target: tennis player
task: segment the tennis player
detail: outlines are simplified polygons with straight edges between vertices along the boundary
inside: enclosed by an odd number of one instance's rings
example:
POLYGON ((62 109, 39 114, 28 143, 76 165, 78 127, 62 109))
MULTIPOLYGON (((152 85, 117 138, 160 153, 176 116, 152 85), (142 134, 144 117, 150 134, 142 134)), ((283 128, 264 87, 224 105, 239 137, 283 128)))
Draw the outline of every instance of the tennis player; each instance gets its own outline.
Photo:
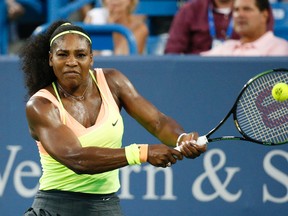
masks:
POLYGON ((40 156, 43 173, 40 179, 40 187, 31 208, 26 212, 24 216, 35 215, 88 216, 93 215, 118 216, 122 214, 118 198, 116 194, 120 186, 118 174, 120 168, 125 166, 139 164, 147 162, 156 167, 168 167, 185 157, 194 159, 206 150, 206 146, 196 146, 195 141, 198 137, 197 132, 185 133, 181 126, 172 119, 162 113, 154 106, 137 92, 132 83, 120 72, 114 69, 90 69, 93 65, 93 57, 91 47, 92 42, 89 36, 81 27, 59 21, 52 24, 45 33, 31 38, 21 52, 20 56, 26 85, 30 99, 27 103, 26 110, 27 118, 31 135, 36 141, 40 156), (123 107, 126 111, 147 130, 165 144, 133 144, 122 146, 122 136, 124 131, 123 122, 120 112, 123 107), (174 150, 175 145, 180 145, 180 151, 174 150))

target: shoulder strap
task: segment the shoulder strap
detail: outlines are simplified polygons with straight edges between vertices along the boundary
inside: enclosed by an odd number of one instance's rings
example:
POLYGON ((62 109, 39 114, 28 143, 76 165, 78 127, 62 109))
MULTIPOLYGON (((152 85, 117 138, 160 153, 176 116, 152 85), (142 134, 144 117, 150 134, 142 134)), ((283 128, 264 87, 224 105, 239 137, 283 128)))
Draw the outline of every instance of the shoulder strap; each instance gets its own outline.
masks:
MULTIPOLYGON (((63 105, 57 89, 55 82, 52 82, 52 85, 56 95, 61 107, 63 113, 65 113, 65 109, 63 105)), ((64 116, 63 120, 63 123, 66 124, 66 118, 64 116)))

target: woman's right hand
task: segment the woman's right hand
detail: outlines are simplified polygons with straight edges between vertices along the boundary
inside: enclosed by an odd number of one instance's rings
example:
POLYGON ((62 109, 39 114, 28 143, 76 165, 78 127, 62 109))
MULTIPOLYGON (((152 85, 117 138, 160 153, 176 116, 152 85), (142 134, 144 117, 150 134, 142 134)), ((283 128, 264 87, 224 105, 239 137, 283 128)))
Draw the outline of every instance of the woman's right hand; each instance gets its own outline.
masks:
POLYGON ((181 160, 183 159, 183 155, 178 151, 163 144, 155 144, 153 145, 149 145, 148 150, 148 157, 147 162, 154 166, 158 167, 162 167, 164 168, 169 167, 177 162, 177 160, 181 160))

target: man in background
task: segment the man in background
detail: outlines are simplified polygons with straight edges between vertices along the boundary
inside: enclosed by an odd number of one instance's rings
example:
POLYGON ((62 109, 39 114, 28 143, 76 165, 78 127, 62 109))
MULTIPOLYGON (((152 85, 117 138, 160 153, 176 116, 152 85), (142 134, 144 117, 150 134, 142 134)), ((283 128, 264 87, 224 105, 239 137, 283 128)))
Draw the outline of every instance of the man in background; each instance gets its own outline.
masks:
POLYGON ((268 0, 235 0, 233 10, 234 29, 238 34, 241 38, 238 40, 227 40, 221 45, 217 47, 213 48, 209 51, 202 53, 202 55, 217 56, 288 56, 288 42, 284 39, 275 36, 273 32, 267 29, 267 23, 269 19, 270 4, 268 0))

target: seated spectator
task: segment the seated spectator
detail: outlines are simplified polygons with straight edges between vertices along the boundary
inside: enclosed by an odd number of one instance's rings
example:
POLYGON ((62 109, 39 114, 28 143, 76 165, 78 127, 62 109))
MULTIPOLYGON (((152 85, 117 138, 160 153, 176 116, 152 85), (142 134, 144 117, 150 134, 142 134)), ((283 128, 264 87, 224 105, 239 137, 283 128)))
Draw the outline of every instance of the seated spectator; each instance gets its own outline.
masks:
POLYGON ((202 51, 209 50, 212 46, 212 40, 214 45, 220 41, 230 37, 237 38, 237 36, 232 32, 231 11, 233 0, 195 0, 186 3, 180 8, 178 13, 175 16, 170 29, 168 39, 165 50, 166 54, 170 53, 175 54, 198 54, 202 51), (210 21, 211 25, 208 25, 210 21))
MULTIPOLYGON (((232 10, 233 0, 194 0, 188 2, 181 7, 175 16, 169 32, 169 37, 166 45, 165 52, 167 54, 198 54, 201 52, 206 51, 228 39, 239 39, 239 37, 233 30, 232 19, 232 10)), ((268 23, 268 28, 272 30, 274 21, 271 18, 268 23)))
MULTIPOLYGON (((88 12, 84 20, 85 23, 93 24, 97 25, 108 24, 119 24, 124 26, 131 30, 135 37, 138 49, 138 54, 143 54, 144 50, 145 50, 146 40, 148 36, 148 29, 142 16, 138 16, 133 13, 135 8, 138 3, 138 0, 103 0, 103 8, 94 8, 88 12)), ((121 35, 116 32, 113 36, 114 44, 114 49, 113 54, 118 55, 125 55, 129 54, 129 48, 126 39, 121 35)), ((100 52, 94 51, 94 54, 101 54, 100 52)))
POLYGON ((21 4, 14 0, 6 0, 7 8, 7 12, 9 20, 14 20, 16 19, 25 13, 25 9, 21 4))
POLYGON ((281 38, 275 36, 272 31, 267 30, 267 24, 269 17, 270 4, 268 0, 235 0, 233 8, 234 30, 239 34, 240 38, 239 40, 226 40, 223 44, 216 47, 207 52, 203 52, 202 55, 209 56, 288 56, 288 42, 281 38))

